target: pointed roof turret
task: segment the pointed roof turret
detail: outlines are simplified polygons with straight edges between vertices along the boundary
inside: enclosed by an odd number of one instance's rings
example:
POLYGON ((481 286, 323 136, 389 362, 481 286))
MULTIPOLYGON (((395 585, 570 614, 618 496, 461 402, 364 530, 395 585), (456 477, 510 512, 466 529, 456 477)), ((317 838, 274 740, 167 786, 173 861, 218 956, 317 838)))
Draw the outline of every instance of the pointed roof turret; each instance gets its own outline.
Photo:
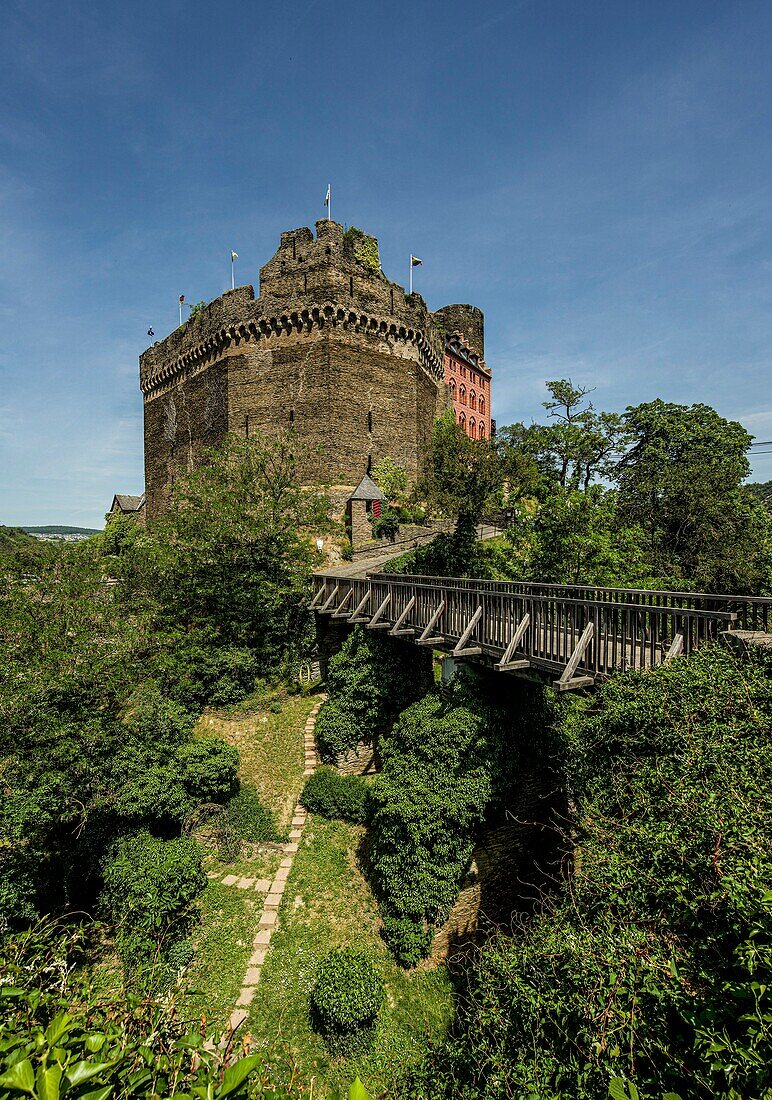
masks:
POLYGON ((369 501, 378 500, 385 500, 384 495, 369 475, 365 474, 356 488, 349 498, 349 500, 369 501))

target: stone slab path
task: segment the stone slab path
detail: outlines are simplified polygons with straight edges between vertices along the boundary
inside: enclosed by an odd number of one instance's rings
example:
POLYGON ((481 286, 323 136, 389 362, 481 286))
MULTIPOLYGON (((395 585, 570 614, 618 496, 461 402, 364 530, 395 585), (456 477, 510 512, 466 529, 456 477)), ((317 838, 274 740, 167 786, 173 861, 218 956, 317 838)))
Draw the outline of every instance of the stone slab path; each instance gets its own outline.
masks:
MULTIPOLYGON (((299 802, 294 810, 288 842, 282 846, 283 857, 273 880, 257 880, 230 874, 222 879, 223 884, 251 890, 265 895, 257 933, 254 938, 252 951, 239 995, 229 1021, 231 1032, 237 1029, 245 1020, 259 983, 262 968, 268 953, 271 937, 278 927, 279 911, 286 885, 306 822, 306 811, 299 802)), ((320 708, 327 696, 322 695, 312 709, 306 722, 304 733, 304 776, 310 776, 319 764, 314 734, 316 719, 320 708)))

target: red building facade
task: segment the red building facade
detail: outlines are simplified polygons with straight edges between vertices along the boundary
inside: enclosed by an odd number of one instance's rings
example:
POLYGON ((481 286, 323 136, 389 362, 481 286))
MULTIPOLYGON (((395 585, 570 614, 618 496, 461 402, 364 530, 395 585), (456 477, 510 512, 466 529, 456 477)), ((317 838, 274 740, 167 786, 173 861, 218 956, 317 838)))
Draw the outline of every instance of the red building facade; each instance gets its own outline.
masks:
POLYGON ((491 434, 491 371, 476 351, 470 347, 462 333, 455 332, 446 338, 444 362, 446 382, 450 388, 457 421, 472 439, 490 438, 491 434))

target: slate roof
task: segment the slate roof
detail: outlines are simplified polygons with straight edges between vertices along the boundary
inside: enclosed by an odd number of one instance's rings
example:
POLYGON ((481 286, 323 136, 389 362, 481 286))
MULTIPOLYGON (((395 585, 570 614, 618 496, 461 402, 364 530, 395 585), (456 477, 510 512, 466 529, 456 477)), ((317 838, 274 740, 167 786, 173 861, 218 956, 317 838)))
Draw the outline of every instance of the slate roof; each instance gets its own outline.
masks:
POLYGON ((111 512, 117 505, 122 513, 138 512, 144 505, 145 501, 145 493, 140 495, 118 494, 114 496, 111 512))
POLYGON ((349 498, 349 500, 367 501, 380 500, 385 500, 384 496, 372 479, 366 474, 349 498))

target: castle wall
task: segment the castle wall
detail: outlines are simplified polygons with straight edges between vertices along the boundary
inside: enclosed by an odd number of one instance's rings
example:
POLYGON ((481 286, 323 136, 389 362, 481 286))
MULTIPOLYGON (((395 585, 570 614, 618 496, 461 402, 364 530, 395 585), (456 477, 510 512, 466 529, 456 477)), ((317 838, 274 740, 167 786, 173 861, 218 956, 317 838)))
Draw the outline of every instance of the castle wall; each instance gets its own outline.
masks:
POLYGON ((228 429, 228 389, 226 363, 217 363, 207 371, 179 381, 172 387, 146 402, 144 430, 145 448, 145 477, 148 519, 154 520, 166 509, 173 484, 181 476, 202 463, 206 450, 221 443, 228 429))
POLYGON ((442 325, 448 335, 456 331, 463 333, 469 345, 483 359, 485 354, 484 343, 484 313, 477 307, 466 304, 452 304, 435 311, 433 315, 442 325))
POLYGON ((408 295, 380 272, 376 240, 361 233, 345 233, 335 222, 318 222, 316 238, 308 228, 283 233, 277 254, 260 270, 260 297, 249 286, 227 292, 140 357, 140 384, 145 396, 145 459, 148 514, 151 519, 164 512, 173 482, 182 472, 201 463, 206 447, 218 444, 227 432, 269 439, 293 428, 303 448, 301 475, 307 483, 354 488, 368 468, 387 455, 404 466, 412 479, 418 477, 429 446, 433 422, 451 404, 443 367, 444 340, 419 294, 408 295))

